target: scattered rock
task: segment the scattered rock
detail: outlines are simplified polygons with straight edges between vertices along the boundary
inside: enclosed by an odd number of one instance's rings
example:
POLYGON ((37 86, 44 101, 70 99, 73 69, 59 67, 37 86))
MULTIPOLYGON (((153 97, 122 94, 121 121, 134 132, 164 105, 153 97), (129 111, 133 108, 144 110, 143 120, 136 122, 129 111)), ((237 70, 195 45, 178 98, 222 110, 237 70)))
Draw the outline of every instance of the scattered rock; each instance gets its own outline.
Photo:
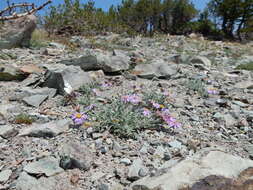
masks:
POLYGON ((192 64, 201 64, 208 67, 211 67, 211 62, 208 58, 201 56, 197 56, 193 57, 190 61, 192 64))
POLYGON ((44 174, 49 177, 60 173, 64 171, 63 169, 59 167, 59 163, 57 159, 50 157, 49 158, 45 158, 41 159, 38 161, 33 162, 26 165, 23 170, 27 172, 27 173, 34 174, 44 174))
POLYGON ((43 73, 44 70, 41 68, 33 64, 27 64, 29 65, 25 65, 21 67, 20 68, 19 70, 24 73, 27 74, 42 73, 43 73))
POLYGON ((63 145, 60 151, 60 153, 62 156, 60 163, 60 166, 64 169, 69 169, 78 168, 85 171, 89 170, 93 162, 93 157, 92 153, 88 150, 88 147, 77 142, 70 142, 68 143, 63 145))
POLYGON ((34 124, 30 127, 22 129, 21 130, 19 136, 23 136, 38 137, 53 137, 58 135, 68 130, 69 129, 69 125, 73 122, 69 119, 63 119, 63 120, 48 122, 50 123, 40 124, 34 124))
POLYGON ((223 176, 226 178, 232 178, 238 176, 240 172, 248 168, 253 166, 253 161, 230 155, 223 152, 217 151, 211 151, 205 156, 200 157, 200 155, 197 155, 193 158, 182 161, 175 165, 171 168, 164 174, 160 176, 154 177, 146 177, 139 180, 133 183, 132 188, 134 190, 141 190, 143 189, 152 190, 159 187, 165 190, 177 190, 187 185, 193 185, 197 181, 211 175, 223 176), (240 165, 236 164, 240 162, 240 165))
POLYGON ((70 65, 79 66, 85 71, 98 70, 102 70, 107 73, 119 72, 121 71, 128 70, 129 68, 130 58, 125 55, 126 54, 114 55, 106 54, 99 52, 94 52, 89 55, 84 55, 74 59, 61 61, 60 63, 62 63, 66 65, 70 65))
POLYGON ((248 89, 253 89, 253 82, 251 81, 242 81, 244 82, 240 82, 236 84, 235 83, 235 88, 248 89))
POLYGON ((18 130, 17 130, 11 126, 9 125, 0 125, 0 136, 6 139, 16 136, 18 134, 18 130))
POLYGON ((59 175, 48 177, 41 177, 38 179, 29 175, 25 172, 22 172, 17 180, 16 187, 19 190, 46 190, 44 189, 51 190, 81 190, 81 188, 76 187, 72 185, 70 181, 69 176, 64 173, 59 174, 59 175))
POLYGON ((132 181, 136 181, 136 180, 140 179, 141 176, 139 174, 140 170, 144 168, 143 163, 144 162, 140 159, 136 159, 136 161, 135 159, 129 169, 128 174, 128 179, 132 181))
POLYGON ((34 96, 26 97, 22 100, 27 104, 34 107, 39 107, 42 103, 43 102, 48 98, 48 95, 32 95, 34 96))
POLYGON ((24 80, 27 76, 27 74, 22 73, 19 69, 13 66, 9 65, 1 65, 0 63, 0 81, 20 81, 24 80))
POLYGON ((1 183, 8 181, 8 180, 10 177, 12 173, 12 171, 8 169, 6 170, 4 170, 0 172, 0 182, 3 182, 1 183))
POLYGON ((174 148, 181 149, 182 145, 182 143, 176 140, 168 143, 170 147, 174 148))
POLYGON ((9 104, 0 104, 0 115, 4 118, 2 119, 7 119, 9 116, 12 109, 16 109, 15 105, 9 104))
POLYGON ((44 65, 47 69, 45 84, 44 82, 43 86, 44 86, 57 89, 59 94, 63 95, 67 93, 68 94, 74 90, 78 90, 81 86, 91 82, 91 78, 88 73, 85 72, 80 69, 80 67, 74 66, 67 66, 56 64, 52 65, 44 65))
POLYGON ((132 73, 142 78, 148 79, 152 79, 156 77, 156 78, 169 79, 174 75, 177 74, 179 69, 177 65, 171 62, 169 63, 164 62, 166 61, 160 60, 154 60, 150 63, 142 64, 138 64, 134 69, 132 73))
POLYGON ((124 158, 120 160, 120 163, 122 163, 126 165, 131 165, 131 160, 127 158, 124 158))

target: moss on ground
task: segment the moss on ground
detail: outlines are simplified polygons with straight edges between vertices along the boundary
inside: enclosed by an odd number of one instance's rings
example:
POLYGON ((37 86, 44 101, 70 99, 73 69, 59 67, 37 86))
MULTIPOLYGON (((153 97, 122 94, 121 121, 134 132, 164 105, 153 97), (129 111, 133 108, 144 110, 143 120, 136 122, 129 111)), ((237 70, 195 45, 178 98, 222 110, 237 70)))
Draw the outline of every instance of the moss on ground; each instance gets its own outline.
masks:
POLYGON ((242 64, 237 66, 236 69, 243 70, 253 71, 253 62, 248 62, 250 63, 242 64))

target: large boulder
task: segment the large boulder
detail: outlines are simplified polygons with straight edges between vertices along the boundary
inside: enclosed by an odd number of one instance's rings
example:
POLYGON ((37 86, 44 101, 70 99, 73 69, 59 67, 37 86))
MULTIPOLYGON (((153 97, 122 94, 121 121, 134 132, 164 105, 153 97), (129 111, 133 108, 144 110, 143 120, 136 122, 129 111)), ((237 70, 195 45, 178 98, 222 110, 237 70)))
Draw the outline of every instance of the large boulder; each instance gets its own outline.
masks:
MULTIPOLYGON (((210 151, 207 155, 203 154, 197 154, 194 158, 184 160, 173 166, 164 170, 165 172, 161 175, 150 177, 146 177, 139 180, 135 182, 132 186, 132 190, 152 190, 156 189, 171 190, 187 190, 204 189, 208 190, 223 189, 221 188, 208 188, 203 186, 202 188, 190 188, 200 184, 201 180, 213 178, 209 183, 217 183, 217 187, 221 185, 224 180, 232 181, 233 180, 240 177, 243 173, 248 171, 248 169, 252 169, 253 165, 253 161, 245 159, 235 156, 227 154, 221 151, 210 151)), ((247 176, 247 179, 252 179, 253 175, 252 171, 251 175, 247 176)), ((229 184, 232 186, 235 184, 229 184)), ((234 189, 232 188, 227 188, 228 189, 234 189)), ((225 190, 226 188, 222 188, 225 190)), ((243 188, 247 190, 249 189, 243 188)))
POLYGON ((6 22, 2 28, 0 28, 0 49, 8 49, 18 47, 27 47, 30 45, 30 41, 32 33, 35 29, 36 27, 36 17, 33 15, 27 15, 29 16, 22 17, 12 21, 6 22))
POLYGON ((66 60, 61 61, 60 63, 62 63, 66 65, 69 65, 80 66, 84 71, 101 70, 108 73, 118 72, 126 70, 128 70, 130 66, 130 59, 127 55, 122 52, 114 51, 114 53, 94 52, 88 53, 87 55, 83 55, 77 58, 66 60))

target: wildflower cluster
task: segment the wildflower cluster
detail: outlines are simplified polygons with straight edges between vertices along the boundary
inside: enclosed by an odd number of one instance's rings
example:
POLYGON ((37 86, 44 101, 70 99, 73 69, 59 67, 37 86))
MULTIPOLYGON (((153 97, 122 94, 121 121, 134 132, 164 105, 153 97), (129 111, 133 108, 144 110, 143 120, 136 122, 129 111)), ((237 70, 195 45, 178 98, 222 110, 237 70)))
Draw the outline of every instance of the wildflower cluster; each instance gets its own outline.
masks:
POLYGON ((181 126, 181 124, 173 117, 171 115, 168 108, 164 108, 166 107, 162 104, 159 104, 153 101, 151 101, 151 104, 154 111, 156 111, 156 115, 159 116, 162 120, 164 122, 170 127, 175 128, 177 128, 181 126))
POLYGON ((131 103, 136 105, 140 103, 141 101, 141 99, 138 95, 134 94, 132 95, 126 95, 121 97, 121 100, 125 103, 131 103))
MULTIPOLYGON (((85 100, 82 111, 79 110, 75 113, 71 115, 71 117, 75 125, 79 126, 82 125, 86 125, 86 123, 92 123, 92 126, 96 128, 100 131, 108 130, 112 133, 119 136, 124 137, 128 137, 135 138, 136 133, 144 129, 161 127, 165 122, 165 126, 176 128, 182 126, 170 113, 169 109, 165 107, 164 103, 165 103, 168 96, 168 92, 159 93, 157 92, 149 92, 140 94, 135 91, 131 94, 124 95, 120 97, 112 98, 110 103, 105 103, 101 106, 98 105, 102 103, 95 104, 91 99, 97 96, 99 90, 90 86, 85 86, 78 92, 82 93, 85 100)), ((99 86, 108 87, 112 84, 106 83, 99 86)))
MULTIPOLYGON (((178 122, 177 122, 175 118, 170 115, 169 109, 165 108, 166 107, 162 104, 156 103, 155 101, 151 100, 150 103, 151 105, 151 109, 145 108, 147 107, 142 108, 142 114, 147 117, 151 117, 152 113, 152 111, 156 113, 156 115, 160 117, 162 120, 162 121, 166 123, 169 127, 176 128, 180 127, 182 125, 178 122)), ((125 103, 131 103, 135 105, 140 104, 142 100, 141 97, 135 94, 130 95, 122 96, 121 100, 125 103)), ((167 92, 166 95, 168 94, 167 92)), ((155 115, 154 113, 153 115, 155 115)))

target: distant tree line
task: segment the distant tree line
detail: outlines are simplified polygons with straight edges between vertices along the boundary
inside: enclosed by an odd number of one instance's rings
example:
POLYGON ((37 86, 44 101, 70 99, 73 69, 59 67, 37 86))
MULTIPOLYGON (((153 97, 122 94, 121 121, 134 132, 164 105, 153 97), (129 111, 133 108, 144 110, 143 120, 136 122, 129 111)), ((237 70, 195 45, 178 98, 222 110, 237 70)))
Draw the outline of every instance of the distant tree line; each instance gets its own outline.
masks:
POLYGON ((108 12, 94 6, 94 1, 90 0, 83 5, 79 0, 64 0, 63 4, 56 6, 51 6, 47 14, 44 18, 44 27, 50 33, 75 35, 89 35, 111 31, 112 32, 121 33, 126 32, 132 34, 136 34, 153 35, 154 33, 185 34, 193 32, 202 34, 206 36, 220 36, 233 39, 235 37, 241 38, 241 34, 253 32, 253 0, 210 0, 207 6, 202 12, 198 11, 190 0, 122 0, 121 4, 117 6, 111 6, 108 12))

